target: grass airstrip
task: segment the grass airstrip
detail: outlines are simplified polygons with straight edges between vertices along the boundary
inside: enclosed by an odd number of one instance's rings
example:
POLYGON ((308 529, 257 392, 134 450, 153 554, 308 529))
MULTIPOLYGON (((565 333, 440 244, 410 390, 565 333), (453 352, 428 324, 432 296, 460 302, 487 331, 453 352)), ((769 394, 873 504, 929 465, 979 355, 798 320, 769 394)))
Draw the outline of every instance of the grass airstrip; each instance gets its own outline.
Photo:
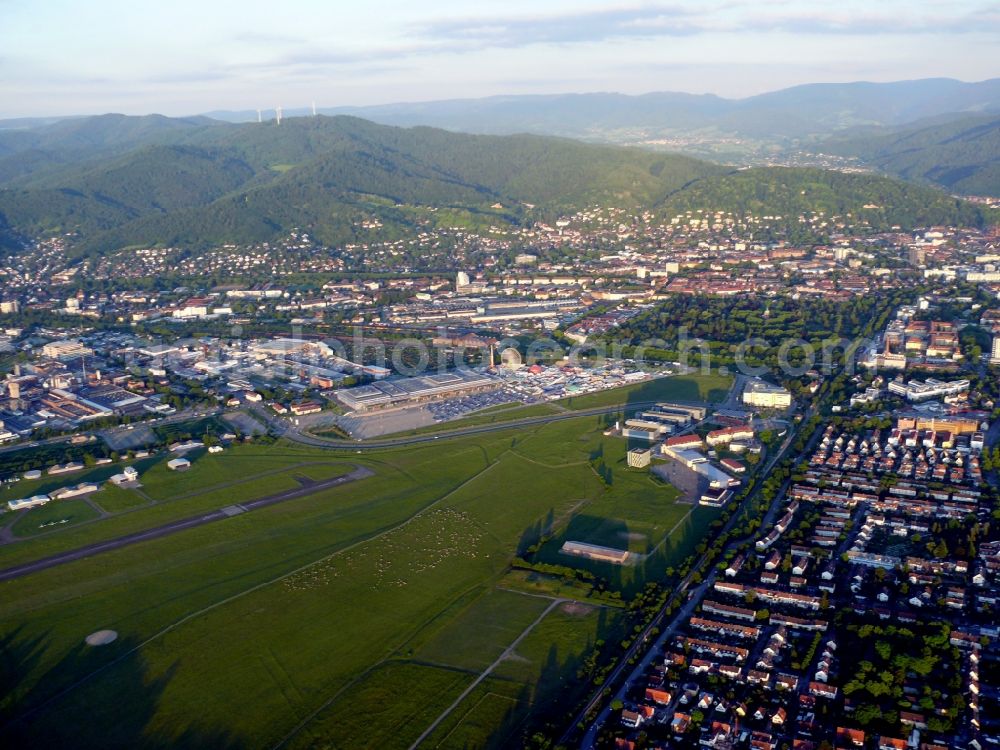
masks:
MULTIPOLYGON (((200 455, 186 474, 169 473, 161 456, 142 466, 142 489, 103 491, 91 499, 106 514, 0 544, 0 568, 346 473, 355 465, 370 468, 373 476, 296 499, 0 583, 0 746, 297 748, 360 747, 407 748, 433 725, 421 748, 505 747, 552 702, 567 704, 589 685, 575 674, 597 639, 619 639, 624 625, 623 611, 582 587, 509 567, 525 539, 543 528, 555 544, 571 532, 583 541, 624 544, 641 553, 657 552, 657 567, 695 544, 713 515, 675 502, 677 492, 624 465, 625 442, 602 436, 603 420, 586 417, 547 425, 370 452, 324 450, 285 443, 238 446, 217 455, 200 455), (118 631, 117 641, 101 647, 84 646, 84 637, 103 628, 118 631), (453 708, 449 707, 481 676, 482 680, 453 708)), ((18 515, 16 527, 46 516, 33 510, 18 515)), ((22 481, 15 496, 34 494, 22 481)))

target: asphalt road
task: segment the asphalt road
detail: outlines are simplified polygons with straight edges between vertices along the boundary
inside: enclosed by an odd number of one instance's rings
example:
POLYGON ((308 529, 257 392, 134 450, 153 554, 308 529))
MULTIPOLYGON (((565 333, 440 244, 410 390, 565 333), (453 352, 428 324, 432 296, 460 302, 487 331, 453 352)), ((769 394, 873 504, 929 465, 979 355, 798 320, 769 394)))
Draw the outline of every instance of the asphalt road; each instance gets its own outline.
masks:
POLYGON ((372 471, 364 467, 357 466, 350 473, 332 479, 320 481, 252 501, 235 505, 172 522, 156 527, 61 553, 0 571, 0 581, 10 580, 51 568, 63 564, 121 548, 139 542, 160 538, 184 530, 221 520, 253 510, 298 498, 373 475, 372 471))

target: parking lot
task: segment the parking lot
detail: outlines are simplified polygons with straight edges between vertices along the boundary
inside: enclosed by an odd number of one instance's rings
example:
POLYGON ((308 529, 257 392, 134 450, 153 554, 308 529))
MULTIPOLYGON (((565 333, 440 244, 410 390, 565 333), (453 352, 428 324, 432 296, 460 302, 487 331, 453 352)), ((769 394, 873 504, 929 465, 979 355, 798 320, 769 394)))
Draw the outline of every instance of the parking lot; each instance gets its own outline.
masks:
POLYGON ((427 409, 433 416, 434 422, 444 422, 465 416, 472 412, 495 406, 520 403, 525 401, 524 397, 509 389, 505 388, 498 391, 488 393, 476 394, 434 403, 427 405, 427 409))

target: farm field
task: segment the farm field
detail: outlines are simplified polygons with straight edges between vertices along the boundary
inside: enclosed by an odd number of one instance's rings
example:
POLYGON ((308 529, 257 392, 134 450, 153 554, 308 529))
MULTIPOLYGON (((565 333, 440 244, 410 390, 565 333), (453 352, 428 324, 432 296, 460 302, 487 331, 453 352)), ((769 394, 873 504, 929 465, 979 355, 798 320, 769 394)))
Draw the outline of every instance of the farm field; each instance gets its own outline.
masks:
POLYGON ((84 531, 163 522, 157 512, 220 506, 272 493, 286 483, 337 475, 357 464, 375 472, 367 479, 0 583, 0 636, 7 689, 0 698, 0 744, 89 747, 407 747, 445 713, 425 742, 425 747, 483 746, 486 737, 510 738, 526 729, 558 690, 585 689, 575 672, 597 640, 614 636, 626 623, 622 609, 501 587, 519 547, 544 527, 561 534, 580 514, 612 514, 656 534, 689 508, 671 504, 671 489, 612 468, 615 481, 602 480, 595 454, 609 463, 624 455, 624 442, 603 436, 598 420, 582 418, 548 426, 362 453, 290 445, 252 446, 198 459, 171 495, 171 475, 158 475, 155 465, 141 478, 147 493, 162 500, 60 533, 0 548, 0 554, 60 538, 59 545, 77 546, 84 531), (118 631, 118 641, 96 649, 82 646, 84 636, 104 627, 118 631), (445 711, 479 677, 484 677, 451 714, 445 711), (516 648, 487 676, 484 671, 519 638, 516 648), (198 470, 206 492, 185 496, 191 489, 198 470), (643 492, 661 492, 654 504, 640 502, 643 492), (273 474, 239 483, 252 470, 273 474))

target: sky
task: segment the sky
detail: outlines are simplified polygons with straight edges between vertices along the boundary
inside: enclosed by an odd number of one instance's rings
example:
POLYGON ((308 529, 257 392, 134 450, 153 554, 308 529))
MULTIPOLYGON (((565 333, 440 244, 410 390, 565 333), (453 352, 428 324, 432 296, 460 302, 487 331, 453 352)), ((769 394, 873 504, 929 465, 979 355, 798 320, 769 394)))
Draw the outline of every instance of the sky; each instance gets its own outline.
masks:
POLYGON ((481 0, 475 3, 447 0, 141 0, 0 0, 0 118, 106 113, 186 115, 215 110, 236 110, 359 105, 501 95, 608 91, 636 94, 654 91, 681 91, 739 98, 803 83, 865 80, 884 81, 937 77, 974 81, 1000 76, 1000 4, 975 0, 923 2, 916 0, 674 0, 670 2, 614 3, 585 0, 481 0))

